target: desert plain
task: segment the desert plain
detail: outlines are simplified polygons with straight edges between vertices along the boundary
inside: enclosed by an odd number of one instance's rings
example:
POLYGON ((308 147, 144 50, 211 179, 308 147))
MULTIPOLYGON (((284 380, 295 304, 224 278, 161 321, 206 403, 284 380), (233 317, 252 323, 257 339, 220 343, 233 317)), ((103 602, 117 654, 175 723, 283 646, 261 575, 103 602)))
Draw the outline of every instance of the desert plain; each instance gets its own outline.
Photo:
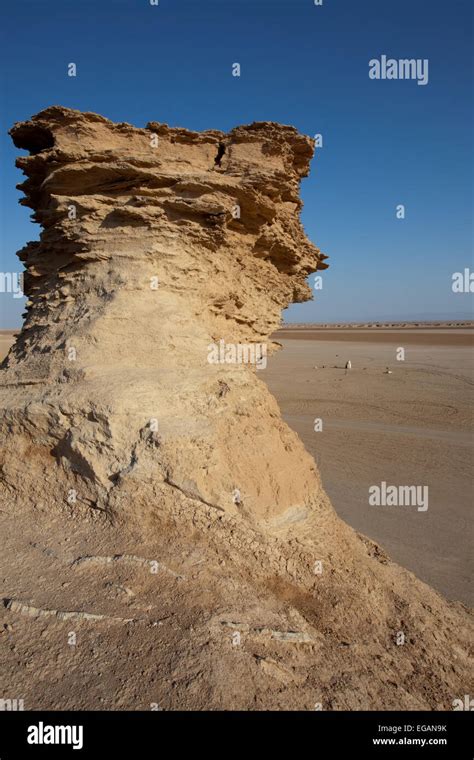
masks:
POLYGON ((472 604, 472 530, 470 526, 473 492, 472 470, 473 464, 472 412, 474 371, 473 351, 474 331, 469 327, 420 326, 407 323, 396 326, 331 328, 312 325, 297 328, 290 325, 273 336, 283 347, 270 361, 264 375, 270 389, 277 399, 285 420, 298 434, 318 464, 324 485, 339 516, 357 530, 382 544, 392 558, 449 598, 472 604), (369 506, 368 488, 383 481, 388 484, 429 486, 429 504, 425 512, 410 506, 369 506), (397 360, 397 348, 405 348, 405 360, 397 360), (322 431, 314 431, 316 418, 322 419, 322 431), (345 370, 346 361, 351 361, 351 370, 345 370))
MULTIPOLYGON (((412 667, 388 651, 382 657, 372 637, 372 621, 363 622, 351 605, 347 625, 335 635, 342 638, 339 665, 325 657, 324 650, 312 637, 315 625, 332 638, 332 622, 347 600, 332 598, 315 613, 312 599, 277 580, 254 597, 236 580, 225 549, 206 546, 198 532, 182 538, 170 524, 169 537, 144 541, 102 522, 79 522, 38 503, 36 522, 29 515, 0 513, 3 550, 0 568, 4 606, 0 619, 0 661, 4 696, 18 700, 24 709, 164 710, 221 708, 226 709, 320 709, 398 709, 401 692, 405 709, 418 710, 427 703, 394 686, 392 700, 371 684, 372 675, 355 673, 343 650, 357 657, 357 645, 350 643, 353 621, 367 629, 367 646, 385 679, 412 667), (246 661, 249 649, 257 670, 250 692, 246 661), (314 656, 320 663, 315 681, 307 669, 314 656), (238 620, 232 609, 247 609, 245 622, 238 620), (158 575, 150 574, 149 563, 156 563, 158 575)), ((298 434, 318 465, 324 486, 338 515, 361 535, 375 540, 373 554, 383 564, 390 557, 450 600, 472 605, 472 559, 469 514, 472 498, 472 330, 374 331, 315 329, 283 330, 271 336, 282 345, 261 375, 276 398, 285 420, 298 434), (422 513, 411 507, 376 507, 368 505, 368 486, 380 482, 429 485, 429 509, 422 513), (395 361, 395 349, 407 345, 405 363, 395 361), (314 419, 323 419, 323 431, 314 432, 314 419)), ((439 679, 435 670, 423 698, 440 710, 450 709, 450 699, 437 694, 439 679)), ((399 620, 391 625, 399 628, 410 625, 411 609, 400 600, 399 620)), ((2 359, 13 339, 13 332, 1 332, 2 359)), ((376 619, 387 614, 383 602, 374 601, 376 619)), ((426 608, 432 604, 433 592, 426 586, 426 608)), ((453 679, 458 678, 458 666, 453 664, 453 679)))
MULTIPOLYGON (((318 465, 325 488, 339 516, 356 530, 380 543, 391 557, 448 598, 473 605, 472 577, 473 561, 470 515, 473 496, 473 444, 474 328, 467 323, 461 326, 404 323, 387 326, 351 326, 287 325, 271 337, 282 348, 270 358, 266 369, 259 372, 278 402, 284 419, 298 434, 318 465), (426 485, 429 489, 429 505, 425 513, 411 506, 370 506, 368 495, 369 486, 383 482, 398 485, 426 485), (404 361, 396 360, 396 350, 406 346, 404 361), (315 431, 315 419, 322 421, 322 430, 315 431), (351 370, 345 370, 346 361, 351 361, 351 370)), ((0 331, 0 361, 4 358, 14 338, 14 331, 0 331)))

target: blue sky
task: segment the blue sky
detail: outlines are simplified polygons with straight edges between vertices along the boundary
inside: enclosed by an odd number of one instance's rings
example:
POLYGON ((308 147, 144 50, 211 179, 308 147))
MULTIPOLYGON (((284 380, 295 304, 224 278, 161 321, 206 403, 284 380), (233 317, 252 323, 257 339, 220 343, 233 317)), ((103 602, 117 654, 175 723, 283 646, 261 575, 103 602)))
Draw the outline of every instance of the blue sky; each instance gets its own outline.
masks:
MULTIPOLYGON (((30 210, 18 205, 19 192, 14 187, 23 177, 13 164, 18 152, 7 133, 11 125, 54 103, 99 113, 111 119, 144 126, 150 119, 193 129, 226 129, 256 120, 272 120, 291 124, 308 135, 323 134, 323 143, 301 188, 305 206, 301 217, 308 235, 330 258, 316 302, 291 307, 284 315, 288 321, 327 321, 466 317, 470 312, 473 295, 452 293, 451 274, 472 266, 472 119, 471 0, 323 0, 322 7, 309 0, 159 0, 158 7, 145 0, 24 0, 3 5, 0 155, 0 216, 1 272, 20 271, 16 251, 39 236, 39 226, 29 220, 30 210), (412 80, 370 80, 368 61, 384 54, 393 58, 429 59, 429 83, 422 87, 412 80), (67 64, 76 62, 77 78, 67 77, 67 64), (405 204, 406 219, 396 219, 396 205, 405 204), (241 78, 232 77, 232 63, 241 63, 241 78)), ((1 327, 19 326, 23 300, 0 293, 1 327)))

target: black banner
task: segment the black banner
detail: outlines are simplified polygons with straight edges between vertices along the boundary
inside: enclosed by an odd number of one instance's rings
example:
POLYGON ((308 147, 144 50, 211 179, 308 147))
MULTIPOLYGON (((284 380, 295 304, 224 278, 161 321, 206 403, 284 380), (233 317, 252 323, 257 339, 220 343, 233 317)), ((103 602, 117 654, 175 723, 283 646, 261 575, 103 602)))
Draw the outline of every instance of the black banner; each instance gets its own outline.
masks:
POLYGON ((260 748, 267 758, 270 752, 277 751, 282 754, 288 742, 294 746, 291 755, 305 751, 311 757, 329 757, 332 750, 339 756, 343 752, 360 754, 364 757, 454 758, 460 760, 474 757, 470 740, 472 733, 471 713, 467 712, 277 712, 127 712, 24 712, 0 711, 0 760, 15 760, 21 757, 91 758, 95 757, 136 758, 189 751, 224 755, 244 752, 254 754, 260 748))

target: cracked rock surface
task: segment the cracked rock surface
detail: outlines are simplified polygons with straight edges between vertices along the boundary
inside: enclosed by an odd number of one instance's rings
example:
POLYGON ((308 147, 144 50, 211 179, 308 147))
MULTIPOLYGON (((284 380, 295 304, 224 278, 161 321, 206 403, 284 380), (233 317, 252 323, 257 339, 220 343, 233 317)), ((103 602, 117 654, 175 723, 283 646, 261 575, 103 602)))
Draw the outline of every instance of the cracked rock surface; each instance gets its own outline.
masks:
MULTIPOLYGON (((72 487, 93 507, 111 512, 134 510, 120 495, 131 480, 167 483, 192 498, 227 511, 235 511, 234 490, 242 492, 242 510, 267 520, 310 500, 319 487, 313 464, 294 433, 280 420, 276 404, 249 364, 208 363, 210 344, 264 344, 280 322, 281 308, 311 296, 305 279, 309 273, 325 267, 323 254, 306 238, 299 219, 299 181, 308 173, 313 142, 290 127, 265 122, 239 127, 226 134, 214 130, 198 133, 151 122, 144 130, 97 116, 54 106, 10 130, 16 145, 31 152, 16 162, 28 178, 20 187, 43 230, 40 242, 31 242, 18 254, 26 267, 27 314, 22 332, 6 361, 4 375, 7 436, 39 466, 48 470, 57 501, 72 487), (288 478, 281 463, 291 468, 294 478, 288 478)), ((7 452, 3 477, 18 487, 16 452, 12 462, 7 452)))

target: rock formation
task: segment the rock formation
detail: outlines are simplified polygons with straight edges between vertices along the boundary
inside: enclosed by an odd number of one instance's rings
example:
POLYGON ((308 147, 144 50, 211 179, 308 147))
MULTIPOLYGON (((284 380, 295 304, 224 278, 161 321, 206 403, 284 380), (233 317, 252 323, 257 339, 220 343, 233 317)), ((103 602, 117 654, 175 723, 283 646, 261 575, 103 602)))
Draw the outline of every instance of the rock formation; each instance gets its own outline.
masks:
POLYGON ((11 130, 16 145, 32 154, 17 161, 29 179, 21 186, 44 231, 39 242, 30 243, 19 255, 26 265, 25 291, 29 299, 22 336, 8 358, 6 380, 16 404, 9 424, 19 446, 25 446, 37 460, 57 462, 53 477, 55 488, 74 488, 97 509, 118 510, 117 496, 127 479, 164 483, 217 508, 271 519, 292 508, 302 509, 319 489, 314 465, 293 433, 280 421, 274 400, 254 375, 254 364, 212 362, 212 343, 230 360, 227 345, 267 348, 268 337, 280 323, 281 310, 292 302, 309 298, 306 276, 324 265, 324 256, 306 239, 299 220, 299 180, 308 173, 312 142, 292 128, 264 122, 234 129, 228 135, 215 131, 196 133, 151 122, 144 130, 61 108, 51 108, 11 130), (37 432, 38 446, 30 450, 31 428, 37 432), (237 507, 234 494, 237 490, 242 496, 237 507))
MULTIPOLYGON (((141 555, 145 545, 175 559, 174 583, 181 579, 179 591, 167 585, 157 592, 181 622, 165 648, 153 655, 162 673, 172 671, 178 651, 189 678, 181 691, 162 685, 165 707, 238 708, 350 708, 450 709, 453 699, 467 692, 467 611, 459 604, 451 604, 389 560, 375 543, 353 532, 337 518, 322 489, 314 462, 284 421, 257 370, 274 347, 270 337, 280 323, 282 308, 310 297, 307 275, 325 267, 325 256, 307 240, 300 222, 299 183, 308 173, 314 144, 291 127, 262 121, 224 133, 214 130, 199 133, 152 122, 142 129, 61 107, 51 107, 10 130, 16 147, 30 151, 16 162, 28 177, 20 187, 43 230, 40 241, 30 243, 18 253, 26 268, 24 288, 28 298, 25 324, 2 369, 0 436, 2 509, 20 523, 34 514, 39 535, 58 520, 82 525, 93 544, 92 522, 112 549, 108 560, 99 555, 85 566, 125 567, 115 560, 125 544, 141 555), (197 575, 183 559, 199 549, 204 568, 197 575), (199 679, 206 691, 189 686, 199 679)), ((4 609, 38 617, 55 617, 51 602, 39 604, 33 588, 27 601, 7 598, 4 609)), ((64 707, 64 698, 38 697, 35 706, 64 707)), ((99 697, 78 697, 72 706, 97 707, 99 697)), ((135 617, 116 609, 110 619, 133 624, 135 617)), ((141 671, 130 669, 127 681, 139 689, 141 671)), ((93 610, 81 610, 78 620, 102 620, 93 610)), ((131 706, 131 695, 122 702, 111 696, 108 707, 131 706)), ((124 657, 124 640, 119 640, 116 667, 124 657)), ((96 602, 102 592, 88 579, 96 602)))

